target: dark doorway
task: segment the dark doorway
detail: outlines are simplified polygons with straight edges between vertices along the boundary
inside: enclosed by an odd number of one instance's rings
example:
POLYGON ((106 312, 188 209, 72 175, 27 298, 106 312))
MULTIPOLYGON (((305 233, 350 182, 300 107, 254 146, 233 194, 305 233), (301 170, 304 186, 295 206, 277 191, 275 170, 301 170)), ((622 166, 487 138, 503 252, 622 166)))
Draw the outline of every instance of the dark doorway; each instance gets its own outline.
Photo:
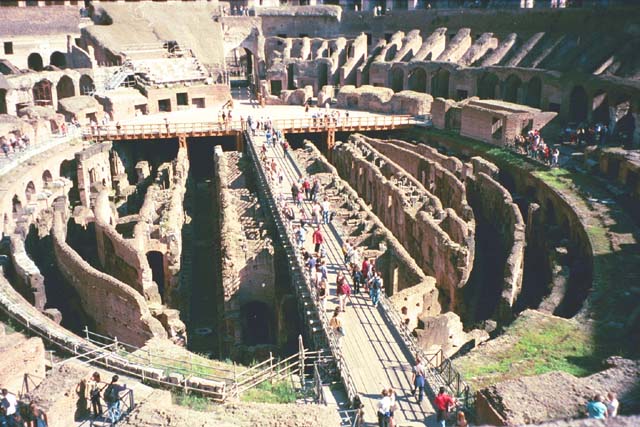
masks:
POLYGON ((56 51, 51 54, 50 59, 50 64, 59 68, 62 69, 66 68, 66 59, 65 54, 62 53, 58 51, 56 51))
POLYGON ((28 56, 28 68, 34 71, 42 71, 43 69, 43 61, 41 55, 37 53, 33 53, 28 56))
POLYGON ((443 69, 439 69, 433 76, 431 80, 431 93, 434 98, 438 97, 449 98, 449 79, 450 75, 449 71, 443 69))
POLYGON ((569 114, 570 121, 578 123, 585 122, 588 116, 588 102, 587 95, 585 89, 581 86, 575 86, 572 90, 570 95, 569 114))
POLYGON ((322 90, 323 87, 329 84, 328 79, 329 69, 329 65, 326 63, 321 63, 320 65, 319 63, 318 80, 318 86, 319 84, 318 90, 322 90))
POLYGON ((0 114, 7 114, 8 112, 6 101, 6 96, 7 90, 5 89, 0 89, 0 114))
POLYGON ((488 73, 484 73, 480 78, 477 83, 478 87, 478 97, 482 99, 496 99, 497 97, 496 89, 498 85, 499 81, 498 77, 496 75, 488 73))
POLYGON ((521 80, 518 76, 512 75, 507 78, 505 85, 505 90, 503 100, 514 103, 518 103, 522 84, 521 80))
POLYGON ((280 80, 272 80, 270 81, 271 89, 271 94, 275 96, 279 96, 282 90, 282 81, 280 80))
POLYGON ((294 64, 288 64, 287 67, 287 88, 288 90, 292 90, 296 89, 294 75, 294 64))
POLYGON ((241 307, 241 314, 243 334, 243 342, 247 345, 272 344, 274 340, 273 337, 273 321, 271 311, 268 305, 262 302, 257 301, 253 301, 246 304, 241 307))
POLYGON ((80 86, 80 95, 92 95, 95 91, 95 87, 93 79, 90 76, 86 75, 82 75, 79 82, 80 86))
POLYGON ((537 77, 533 77, 527 84, 526 95, 525 100, 525 104, 531 107, 538 108, 540 107, 541 95, 541 80, 537 77))
POLYGON ((163 303, 165 299, 164 291, 165 293, 165 285, 164 262, 164 257, 162 253, 158 251, 149 251, 146 255, 147 260, 152 271, 152 278, 157 285, 160 295, 163 303))
POLYGON ((408 80, 408 89, 414 91, 422 93, 426 93, 426 74, 425 70, 421 68, 417 68, 409 73, 408 80))
POLYGON ((391 75, 391 87, 394 92, 399 92, 403 90, 403 86, 404 74, 403 70, 399 68, 396 68, 392 70, 391 75))
POLYGON ((610 122, 610 117, 608 96, 606 92, 602 91, 597 91, 593 98, 592 107, 592 118, 593 122, 608 125, 610 122))
POLYGON ((56 86, 57 96, 58 96, 58 100, 66 98, 75 96, 75 88, 72 79, 68 76, 63 76, 59 81, 56 86))
POLYGON ((52 99, 51 82, 47 80, 41 80, 35 84, 33 88, 33 92, 34 104, 40 106, 52 106, 52 99))

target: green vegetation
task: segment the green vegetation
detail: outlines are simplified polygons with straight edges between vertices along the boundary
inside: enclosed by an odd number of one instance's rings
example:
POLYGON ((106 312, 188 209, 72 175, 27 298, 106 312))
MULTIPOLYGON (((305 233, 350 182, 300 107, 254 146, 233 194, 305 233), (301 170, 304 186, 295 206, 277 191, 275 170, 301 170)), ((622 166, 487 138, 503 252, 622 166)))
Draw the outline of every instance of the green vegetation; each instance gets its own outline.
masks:
POLYGON ((264 382, 254 388, 249 390, 242 395, 240 399, 244 402, 265 403, 279 404, 288 403, 295 403, 298 395, 291 381, 286 380, 282 380, 272 383, 268 382, 264 382))
POLYGON ((489 350, 482 354, 465 356, 456 360, 455 364, 459 369, 465 379, 476 389, 498 382, 525 376, 537 375, 553 371, 561 371, 577 376, 586 376, 599 370, 602 356, 598 348, 594 345, 591 332, 578 322, 529 312, 515 321, 489 350))
POLYGON ((193 394, 189 394, 181 391, 172 391, 172 403, 182 406, 187 407, 193 410, 205 412, 210 410, 213 404, 208 398, 201 396, 193 394))

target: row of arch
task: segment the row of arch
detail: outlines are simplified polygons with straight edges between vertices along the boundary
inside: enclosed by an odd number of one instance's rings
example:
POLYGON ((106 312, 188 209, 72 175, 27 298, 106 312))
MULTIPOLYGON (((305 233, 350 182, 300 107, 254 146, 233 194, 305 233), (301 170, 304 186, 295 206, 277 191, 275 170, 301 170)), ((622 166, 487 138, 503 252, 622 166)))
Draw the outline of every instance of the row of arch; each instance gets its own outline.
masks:
MULTIPOLYGON (((14 194, 12 201, 12 211, 14 215, 22 213, 23 205, 23 201, 28 204, 32 202, 36 201, 37 197, 36 195, 37 191, 34 181, 29 181, 25 188, 24 194, 24 198, 21 198, 18 194, 14 194)), ((42 181, 42 188, 46 188, 53 180, 53 177, 50 171, 48 169, 43 172, 41 177, 42 181)))
MULTIPOLYGON (((38 53, 34 52, 29 55, 27 59, 27 65, 30 70, 37 71, 42 71, 44 68, 44 64, 42 56, 38 53)), ((65 54, 59 51, 54 51, 49 58, 49 64, 61 69, 67 68, 67 63, 65 54)))
MULTIPOLYGON (((61 77, 55 86, 56 94, 58 100, 78 95, 90 95, 95 89, 93 79, 87 75, 82 75, 80 78, 78 91, 76 91, 76 87, 72 78, 66 75, 61 77)), ((49 80, 45 78, 37 82, 33 87, 32 92, 35 105, 53 105, 53 83, 49 80)))

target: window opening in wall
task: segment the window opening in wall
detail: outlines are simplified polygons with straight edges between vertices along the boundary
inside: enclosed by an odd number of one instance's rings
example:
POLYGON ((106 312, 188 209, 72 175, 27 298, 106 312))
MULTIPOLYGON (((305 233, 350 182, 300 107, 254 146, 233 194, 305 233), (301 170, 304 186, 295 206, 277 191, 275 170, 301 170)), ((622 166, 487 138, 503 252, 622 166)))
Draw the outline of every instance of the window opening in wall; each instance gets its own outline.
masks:
POLYGON ((13 43, 11 42, 4 42, 4 53, 7 55, 13 54, 13 43))
POLYGON ((205 98, 192 98, 192 105, 196 107, 197 108, 205 108, 205 98))
POLYGON ((170 99, 162 99, 158 100, 158 108, 160 112, 170 112, 171 110, 171 103, 170 99))
POLYGON ((495 139, 501 140, 502 139, 503 127, 503 122, 502 118, 498 118, 494 117, 493 119, 492 117, 492 138, 495 139))
POLYGON ((271 92, 272 95, 279 96, 281 92, 282 88, 282 81, 280 80, 270 80, 271 92))
POLYGON ((458 89, 456 92, 456 100, 458 101, 463 100, 468 98, 468 91, 466 90, 458 89))
POLYGON ((372 34, 370 33, 365 33, 367 42, 367 45, 371 45, 372 41, 372 34))
POLYGON ((180 106, 188 106, 188 93, 183 93, 177 93, 176 96, 177 105, 180 106))

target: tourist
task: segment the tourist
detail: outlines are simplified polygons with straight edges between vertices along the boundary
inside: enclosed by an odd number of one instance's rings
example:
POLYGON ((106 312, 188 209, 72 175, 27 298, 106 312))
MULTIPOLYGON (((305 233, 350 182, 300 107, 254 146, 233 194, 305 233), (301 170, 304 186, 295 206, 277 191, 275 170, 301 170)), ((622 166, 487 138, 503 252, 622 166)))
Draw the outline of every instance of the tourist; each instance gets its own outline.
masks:
POLYGON ((320 224, 321 220, 320 219, 322 215, 322 209, 320 205, 315 201, 314 200, 312 207, 312 217, 315 225, 316 225, 320 224))
POLYGON ((336 307, 334 311, 333 315, 329 322, 329 326, 331 329, 336 340, 337 347, 340 347, 342 338, 345 336, 345 333, 341 318, 339 316, 341 312, 339 307, 336 307))
POLYGON ((302 184, 302 188, 304 191, 306 198, 307 202, 311 200, 311 186, 308 178, 306 177, 305 177, 302 184))
POLYGON ((592 401, 588 402, 587 407, 588 418, 601 419, 605 419, 607 416, 607 406, 603 403, 605 398, 600 394, 596 394, 592 401))
POLYGON ((315 180, 314 178, 313 184, 311 188, 311 198, 313 201, 317 201, 317 198, 319 194, 320 190, 320 184, 317 178, 315 180))
POLYGON ((320 276, 321 280, 328 280, 328 270, 326 265, 326 261, 323 260, 321 255, 321 260, 318 265, 318 269, 320 273, 320 276))
POLYGON ((330 217, 330 205, 328 199, 325 197, 321 204, 322 210, 323 223, 325 224, 329 224, 330 220, 329 215, 330 217))
POLYGON ((29 427, 48 427, 48 420, 45 412, 40 408, 32 401, 29 405, 29 413, 30 417, 29 421, 30 421, 29 427))
POLYGON ((388 394, 388 390, 383 389, 381 395, 382 393, 382 398, 378 402, 377 406, 378 424, 379 427, 390 427, 390 421, 391 401, 388 394))
POLYGON ((319 252, 322 245, 323 245, 324 239, 320 226, 318 226, 313 234, 312 239, 313 244, 315 245, 314 252, 318 253, 319 252))
POLYGON ((381 293, 383 288, 382 279, 377 271, 373 271, 373 276, 369 284, 369 291, 370 297, 374 307, 377 307, 381 293))
POLYGON ((466 421, 466 416, 464 412, 463 411, 459 411, 457 412, 456 423, 456 427, 469 427, 469 424, 467 420, 466 421))
POLYGON ((299 250, 300 249, 304 248, 304 244, 306 240, 306 231, 304 227, 302 226, 297 226, 296 231, 295 229, 295 234, 298 246, 299 250))
POLYGON ((14 426, 16 419, 18 402, 16 396, 8 391, 8 390, 3 388, 1 391, 2 395, 2 399, 0 401, 0 405, 4 411, 4 414, 7 421, 7 425, 10 427, 14 426))
POLYGON ((434 406, 436 410, 437 414, 437 420, 440 427, 446 427, 446 421, 448 417, 449 411, 456 405, 455 401, 451 396, 447 394, 444 387, 440 387, 439 392, 434 401, 434 406))
MULTIPOLYGON (((300 190, 297 184, 294 182, 291 187, 292 198, 294 202, 298 202, 298 196, 300 192, 300 190)), ((265 147, 264 144, 263 147, 265 147)))
POLYGON ((316 270, 317 262, 317 254, 315 254, 315 255, 309 258, 306 265, 307 265, 310 278, 310 279, 314 279, 314 275, 316 270))
POLYGON ((619 407, 619 402, 617 398, 616 393, 610 392, 607 395, 607 399, 605 403, 607 410, 608 415, 610 418, 615 417, 617 416, 619 407))
POLYGON ((551 167, 558 167, 559 165, 559 158, 560 152, 558 148, 557 147, 553 149, 552 156, 552 160, 551 167))
POLYGON ((415 364, 412 369, 412 376, 411 383, 413 384, 412 395, 415 396, 417 392, 418 394, 417 400, 419 404, 422 402, 424 397, 425 377, 425 369, 420 357, 416 357, 415 364))
POLYGON ((362 283, 362 273, 359 268, 360 267, 356 264, 352 264, 352 277, 354 289, 354 295, 358 295, 360 292, 360 286, 362 283))
POLYGON ((4 136, 2 139, 1 146, 6 158, 9 158, 9 154, 11 150, 11 148, 10 144, 4 136))
POLYGON ((388 390, 388 396, 390 401, 389 420, 389 427, 394 427, 395 425, 394 418, 394 414, 398 407, 397 401, 397 397, 396 393, 394 389, 390 387, 388 390))
POLYGON ((348 265, 350 263, 350 259, 353 252, 353 249, 348 241, 344 241, 342 246, 341 248, 343 255, 344 259, 344 263, 348 265))
POLYGON ((317 286, 317 290, 318 302, 321 310, 324 311, 325 309, 326 294, 327 286, 327 281, 325 280, 320 280, 317 286))
POLYGON ((121 417, 120 402, 120 393, 126 389, 126 385, 118 385, 119 375, 114 375, 110 384, 105 389, 103 398, 107 404, 107 413, 109 421, 113 424, 117 423, 121 417))
POLYGON ((101 386, 101 380, 99 372, 94 372, 91 377, 86 384, 88 396, 90 400, 92 412, 94 417, 102 417, 102 407, 100 402, 102 389, 101 386))
POLYGON ((342 312, 344 312, 346 307, 346 301, 348 297, 349 297, 351 293, 351 289, 342 271, 339 271, 337 275, 336 282, 336 292, 338 296, 339 300, 339 307, 342 312))

